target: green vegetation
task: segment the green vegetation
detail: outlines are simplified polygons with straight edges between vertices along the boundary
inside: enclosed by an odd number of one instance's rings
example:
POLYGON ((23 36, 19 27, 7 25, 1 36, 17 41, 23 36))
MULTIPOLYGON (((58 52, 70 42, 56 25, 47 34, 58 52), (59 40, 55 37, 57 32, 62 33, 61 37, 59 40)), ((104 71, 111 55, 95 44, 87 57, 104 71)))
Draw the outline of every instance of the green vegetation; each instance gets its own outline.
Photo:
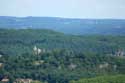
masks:
MULTIPOLYGON (((106 75, 112 75, 125 74, 125 58, 124 54, 125 46, 125 36, 96 36, 98 35, 90 36, 83 36, 65 35, 65 34, 52 31, 48 30, 36 30, 31 29, 13 30, 1 29, 0 32, 0 56, 1 54, 0 61, 1 65, 0 66, 0 76, 6 76, 10 79, 10 83, 14 83, 12 82, 19 78, 25 79, 29 78, 34 80, 38 80, 47 83, 69 83, 69 81, 73 80, 77 80, 83 78, 87 78, 106 75)), ((111 77, 111 79, 114 78, 115 77, 111 77)), ((99 77, 102 78, 104 77, 99 77)))
POLYGON ((55 32, 50 30, 38 30, 40 29, 35 30, 31 29, 13 30, 0 29, 0 54, 11 55, 21 55, 25 53, 33 53, 31 52, 34 46, 36 46, 40 48, 43 48, 48 50, 59 49, 65 49, 79 53, 78 52, 88 51, 95 52, 103 54, 115 54, 115 52, 119 50, 123 50, 125 49, 125 45, 124 40, 125 42, 125 36, 100 36, 96 35, 92 36, 81 36, 67 35, 60 33, 55 32))
POLYGON ((103 76, 92 78, 85 79, 81 79, 77 81, 72 81, 69 83, 125 83, 125 75, 118 75, 114 76, 103 76))
POLYGON ((32 82, 30 83, 42 83, 44 82, 36 81, 34 81, 32 82))

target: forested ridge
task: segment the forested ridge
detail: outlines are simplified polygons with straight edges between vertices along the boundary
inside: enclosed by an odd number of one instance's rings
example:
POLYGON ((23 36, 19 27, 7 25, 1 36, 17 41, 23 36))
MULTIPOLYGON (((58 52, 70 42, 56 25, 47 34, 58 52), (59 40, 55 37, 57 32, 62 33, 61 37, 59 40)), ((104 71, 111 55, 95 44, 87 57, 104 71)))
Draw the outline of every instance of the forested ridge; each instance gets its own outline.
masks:
MULTIPOLYGON (((125 75, 125 37, 124 35, 120 36, 102 35, 86 35, 82 36, 78 35, 68 35, 50 30, 42 29, 0 29, 0 77, 7 76, 5 77, 9 78, 9 83, 13 83, 15 80, 20 78, 25 79, 29 78, 33 80, 36 80, 47 83, 68 83, 73 81, 74 79, 73 83, 85 83, 83 82, 77 82, 77 80, 84 78, 83 80, 97 76, 101 78, 100 76, 113 75, 117 77, 117 75, 121 74, 125 75)), ((125 83, 121 79, 121 83, 125 83)), ((101 82, 104 83, 111 83, 109 82, 101 82)), ((111 80, 115 80, 112 77, 111 78, 111 80)))

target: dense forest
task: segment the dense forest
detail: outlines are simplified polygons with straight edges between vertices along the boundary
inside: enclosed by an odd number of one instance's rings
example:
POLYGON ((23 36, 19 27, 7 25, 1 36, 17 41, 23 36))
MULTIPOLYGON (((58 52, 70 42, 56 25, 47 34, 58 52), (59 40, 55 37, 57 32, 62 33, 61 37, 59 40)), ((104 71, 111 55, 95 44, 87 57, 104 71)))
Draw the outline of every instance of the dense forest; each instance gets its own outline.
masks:
POLYGON ((9 79, 9 83, 12 83, 19 79, 31 79, 35 81, 37 81, 33 83, 41 83, 39 82, 46 83, 93 83, 88 81, 89 80, 95 81, 95 83, 121 83, 125 83, 124 77, 125 71, 125 37, 124 35, 120 36, 120 35, 115 36, 111 35, 83 35, 85 36, 77 35, 69 35, 57 32, 51 30, 41 29, 0 29, 0 78, 5 77, 9 79), (96 80, 100 79, 104 80, 104 82, 96 81, 96 80), (117 82, 116 78, 121 80, 117 82), (106 77, 110 75, 112 76, 110 77, 106 77), (111 82, 107 81, 112 80, 111 82))

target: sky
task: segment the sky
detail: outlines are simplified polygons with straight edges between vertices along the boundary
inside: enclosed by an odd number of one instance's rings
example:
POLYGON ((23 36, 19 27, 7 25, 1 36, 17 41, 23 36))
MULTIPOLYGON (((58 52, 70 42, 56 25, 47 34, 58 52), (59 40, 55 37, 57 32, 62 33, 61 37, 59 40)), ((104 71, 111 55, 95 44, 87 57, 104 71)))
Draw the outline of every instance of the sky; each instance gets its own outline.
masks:
POLYGON ((0 0, 0 16, 12 16, 21 17, 32 16, 36 16, 45 17, 43 16, 52 17, 56 17, 73 18, 112 18, 121 19, 125 19, 125 0, 0 0))

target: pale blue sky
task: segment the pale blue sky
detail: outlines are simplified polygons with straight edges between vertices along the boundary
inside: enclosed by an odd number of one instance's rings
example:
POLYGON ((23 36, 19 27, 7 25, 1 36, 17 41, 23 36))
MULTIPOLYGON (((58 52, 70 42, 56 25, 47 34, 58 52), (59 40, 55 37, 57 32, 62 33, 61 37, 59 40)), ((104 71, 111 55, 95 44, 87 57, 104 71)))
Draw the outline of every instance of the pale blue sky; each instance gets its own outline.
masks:
POLYGON ((47 16, 58 17, 75 18, 118 18, 125 19, 125 0, 0 0, 0 16, 17 16, 21 17, 30 16, 47 16))

